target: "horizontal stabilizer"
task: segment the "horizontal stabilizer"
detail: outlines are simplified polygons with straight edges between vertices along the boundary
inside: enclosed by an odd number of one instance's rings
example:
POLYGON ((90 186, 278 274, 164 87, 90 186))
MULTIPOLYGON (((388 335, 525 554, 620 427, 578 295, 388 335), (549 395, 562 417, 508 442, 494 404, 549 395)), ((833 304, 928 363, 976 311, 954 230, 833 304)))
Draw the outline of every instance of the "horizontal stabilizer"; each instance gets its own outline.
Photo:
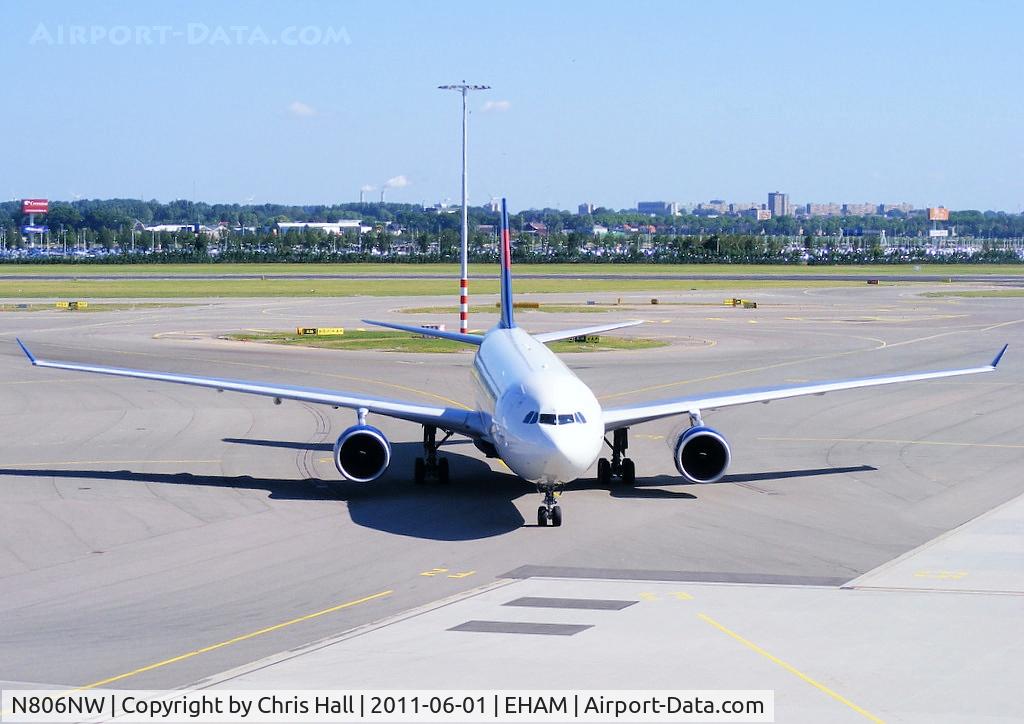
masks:
POLYGON ((451 332, 412 325, 406 325, 394 323, 369 320, 364 319, 363 322, 373 325, 433 337, 479 346, 483 341, 483 336, 474 334, 465 334, 457 332, 451 332))
POLYGON ((595 334, 638 325, 644 322, 641 320, 630 321, 585 327, 551 332, 543 333, 532 335, 535 339, 543 343, 583 336, 595 334))

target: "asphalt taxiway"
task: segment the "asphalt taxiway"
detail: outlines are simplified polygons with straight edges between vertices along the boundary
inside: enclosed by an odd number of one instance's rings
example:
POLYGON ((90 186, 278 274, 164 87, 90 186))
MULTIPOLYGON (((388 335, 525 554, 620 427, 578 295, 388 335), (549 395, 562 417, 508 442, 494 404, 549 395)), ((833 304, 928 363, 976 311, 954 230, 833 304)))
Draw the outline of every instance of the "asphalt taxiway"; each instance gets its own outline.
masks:
MULTIPOLYGON (((914 697, 942 689, 980 698, 977 721, 1021 718, 1024 706, 991 695, 971 671, 989 671, 992 686, 1021 678, 1019 638, 992 633, 1021 620, 1020 553, 980 547, 971 559, 948 563, 937 544, 911 568, 985 583, 976 592, 890 591, 900 557, 1023 494, 1022 374, 1014 349, 1024 349, 1024 315, 1015 299, 931 299, 921 285, 693 292, 667 281, 664 293, 626 296, 635 306, 603 314, 522 313, 519 322, 535 331, 641 317, 649 324, 627 333, 664 338, 670 346, 652 350, 571 355, 568 362, 607 405, 713 390, 987 363, 1005 341, 1012 345, 997 373, 729 409, 706 417, 733 445, 733 468, 721 484, 680 486, 669 448, 679 420, 634 427, 629 452, 639 471, 635 489, 601 488, 592 477, 571 484, 561 500, 566 523, 559 529, 533 527, 537 493, 466 443, 450 445, 451 484, 416 488, 409 479, 420 431, 407 423, 375 419, 396 445, 390 471, 374 484, 341 484, 330 460, 330 444, 355 418, 351 412, 174 386, 31 368, 12 340, 20 335, 40 357, 317 386, 472 406, 468 354, 436 355, 330 351, 223 341, 217 335, 233 330, 358 325, 362 317, 445 322, 395 310, 450 300, 376 298, 197 300, 194 306, 99 313, 15 312, 0 314, 0 680, 6 686, 165 688, 181 686, 383 621, 374 636, 407 636, 406 644, 380 648, 396 666, 413 673, 439 637, 456 652, 475 637, 534 642, 538 635, 454 632, 427 616, 393 619, 450 600, 493 607, 517 597, 624 599, 683 591, 709 603, 699 611, 845 697, 910 721, 920 709, 902 708, 861 669, 838 666, 851 659, 888 661, 886 691, 902 686, 914 697), (726 295, 756 299, 756 311, 721 306, 726 295), (854 627, 866 617, 879 622, 851 649, 854 627), (916 640, 933 629, 933 644, 901 649, 901 636, 916 640), (936 653, 982 667, 937 666, 936 653), (798 637, 784 623, 806 624, 798 637)), ((605 655, 618 688, 646 688, 663 679, 688 688, 745 688, 759 677, 730 663, 745 647, 688 610, 685 623, 740 652, 722 652, 670 658, 664 618, 639 616, 639 604, 623 610, 616 623, 566 637, 573 645, 618 631, 605 655)), ((778 721, 807 720, 833 710, 795 707, 787 718, 779 695, 778 721)), ((603 300, 611 294, 533 296, 546 301, 603 300)), ((558 669, 542 689, 582 682, 558 669)), ((495 619, 493 611, 464 609, 459 622, 495 619)), ((1019 523, 1003 523, 1005 541, 1020 541, 1019 523)), ((835 720, 852 712, 833 699, 835 720)), ((777 686, 767 669, 760 688, 777 686)))

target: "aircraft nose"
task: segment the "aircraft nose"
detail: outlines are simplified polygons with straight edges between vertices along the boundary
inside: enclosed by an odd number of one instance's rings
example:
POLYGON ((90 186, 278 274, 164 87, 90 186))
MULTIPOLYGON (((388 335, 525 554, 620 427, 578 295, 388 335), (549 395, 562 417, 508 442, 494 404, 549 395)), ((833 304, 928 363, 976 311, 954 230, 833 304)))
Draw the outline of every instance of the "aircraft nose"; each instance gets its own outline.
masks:
POLYGON ((568 482, 581 476, 593 463, 600 451, 600 438, 582 434, 584 430, 570 430, 564 427, 552 431, 547 437, 547 443, 545 451, 546 462, 545 467, 559 482, 568 482))

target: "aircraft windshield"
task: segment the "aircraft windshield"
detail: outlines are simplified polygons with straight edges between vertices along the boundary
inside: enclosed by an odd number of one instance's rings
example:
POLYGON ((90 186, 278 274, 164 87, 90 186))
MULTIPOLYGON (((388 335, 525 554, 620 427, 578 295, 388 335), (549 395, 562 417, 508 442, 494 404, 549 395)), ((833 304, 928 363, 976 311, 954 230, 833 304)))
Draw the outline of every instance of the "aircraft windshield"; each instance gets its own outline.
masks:
POLYGON ((585 423, 586 421, 581 412, 567 413, 539 413, 536 411, 531 411, 523 418, 523 424, 564 425, 576 423, 585 423))

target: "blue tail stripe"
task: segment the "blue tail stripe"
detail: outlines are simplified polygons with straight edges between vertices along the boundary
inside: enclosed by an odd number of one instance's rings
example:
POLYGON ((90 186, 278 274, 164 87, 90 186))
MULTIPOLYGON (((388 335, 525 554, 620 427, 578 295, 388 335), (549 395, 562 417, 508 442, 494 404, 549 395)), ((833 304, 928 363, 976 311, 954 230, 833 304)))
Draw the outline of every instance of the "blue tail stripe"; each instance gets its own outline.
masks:
POLYGON ((502 205, 500 231, 501 237, 500 241, 501 251, 501 282, 501 309, 500 328, 511 328, 515 327, 513 315, 513 299, 511 281, 511 253, 510 230, 506 201, 503 197, 502 205))

